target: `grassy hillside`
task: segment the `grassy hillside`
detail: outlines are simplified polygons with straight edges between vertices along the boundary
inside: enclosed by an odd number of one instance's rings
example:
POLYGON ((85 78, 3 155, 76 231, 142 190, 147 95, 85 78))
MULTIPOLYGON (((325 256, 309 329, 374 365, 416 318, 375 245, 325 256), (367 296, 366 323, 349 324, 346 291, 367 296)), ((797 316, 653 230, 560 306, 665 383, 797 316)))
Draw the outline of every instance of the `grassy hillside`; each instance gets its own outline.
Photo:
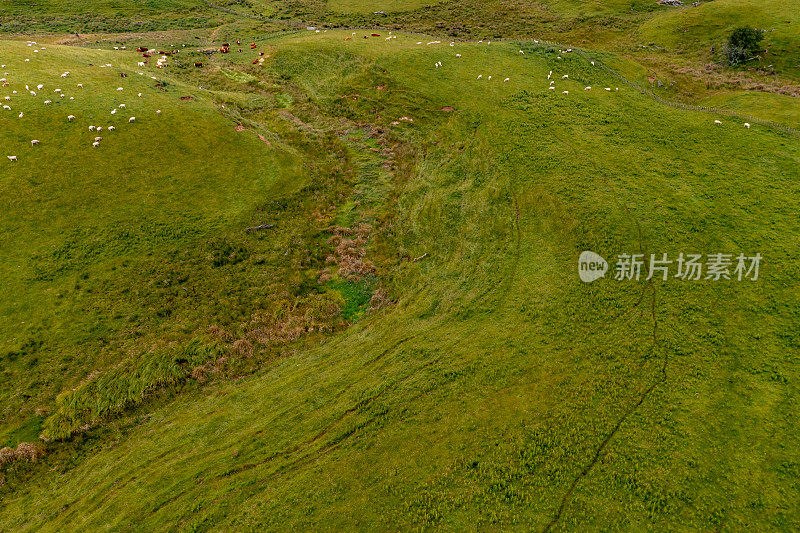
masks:
POLYGON ((436 4, 438 0, 370 0, 366 1, 362 0, 328 0, 327 7, 334 11, 343 12, 371 12, 382 11, 387 12, 410 11, 426 5, 436 4))
POLYGON ((652 19, 642 26, 640 33, 643 43, 651 42, 666 48, 668 53, 687 56, 705 61, 723 61, 723 46, 733 29, 743 26, 751 26, 765 31, 765 38, 762 44, 766 51, 758 61, 749 63, 748 67, 780 72, 797 80, 800 76, 800 51, 797 40, 800 33, 800 2, 795 1, 716 0, 712 2, 704 2, 697 8, 675 10, 652 19), (712 45, 716 51, 711 51, 712 45))
MULTIPOLYGON (((80 435, 30 471, 31 478, 3 496, 1 528, 18 531, 110 528, 120 530, 370 529, 424 527, 451 529, 793 530, 798 524, 798 360, 797 267, 800 148, 796 138, 731 119, 674 110, 630 91, 583 57, 529 44, 433 44, 419 36, 343 40, 349 32, 310 33, 272 41, 263 67, 254 66, 248 54, 214 58, 215 74, 191 70, 175 76, 221 90, 225 83, 272 87, 276 105, 247 114, 258 123, 286 115, 303 130, 326 129, 352 162, 352 187, 338 189, 334 215, 339 225, 374 227, 364 252, 377 263, 377 277, 397 303, 367 314, 348 329, 276 358, 263 371, 238 381, 189 390, 149 412, 144 407, 80 435), (588 248, 612 260, 620 253, 760 253, 765 258, 759 281, 578 281, 575 259, 588 248), (557 90, 547 90, 550 70, 557 90)), ((130 193, 154 221, 194 212, 195 240, 169 241, 192 256, 210 234, 238 230, 254 217, 251 202, 277 181, 298 181, 294 157, 280 158, 251 137, 227 141, 217 164, 258 152, 234 173, 204 180, 200 170, 188 167, 184 183, 201 182, 190 194, 158 190, 158 196, 130 193)), ((206 150, 181 103, 168 92, 151 97, 174 124, 165 129, 149 115, 150 135, 187 128, 186 150, 206 150)), ((16 167, 3 165, 3 183, 31 187, 31 180, 59 184, 84 181, 80 175, 46 180, 22 158, 16 167)), ((8 264, 14 290, 23 292, 33 270, 23 259, 54 244, 44 237, 8 264)), ((119 151, 115 160, 129 173, 146 164, 119 151)), ((138 177, 139 188, 163 173, 166 161, 138 177)), ((232 298, 197 314, 214 317, 233 307, 232 298)), ((122 221, 126 203, 106 194, 104 200, 122 221)), ((229 278, 209 280, 208 292, 249 271, 231 270, 229 278)), ((191 321, 174 312, 162 328, 191 321)), ((242 291, 259 290, 254 278, 246 278, 242 291)), ((117 100, 100 92, 98 109, 117 100)), ((94 167, 104 162, 97 150, 89 152, 94 167)), ((133 268, 119 274, 137 285, 133 268)), ((87 227, 106 227, 82 214, 87 227)), ((8 140, 27 141, 19 128, 8 140)), ((313 220, 309 209, 292 220, 313 220)), ((37 214, 27 203, 17 213, 37 214)), ((239 312, 256 307, 249 297, 239 312)), ((63 284, 82 279, 71 272, 63 284)), ((203 170, 223 172, 225 163, 203 170)), ((202 124, 216 124, 211 112, 202 124)))
MULTIPOLYGON (((139 401, 155 386, 177 384, 195 368, 222 355, 256 308, 291 305, 290 309, 305 309, 302 298, 319 288, 303 280, 297 265, 314 266, 324 261, 318 226, 308 225, 309 212, 327 208, 349 182, 344 173, 350 164, 340 149, 323 138, 303 135, 278 120, 240 127, 244 111, 253 114, 280 107, 269 85, 250 87, 216 72, 218 93, 164 78, 153 63, 139 68, 140 54, 5 42, 4 68, 9 85, 1 89, 5 104, 0 189, 8 200, 1 216, 2 277, 7 297, 0 304, 0 355, 3 363, 1 440, 10 445, 36 438, 46 415, 45 436, 57 437, 139 401), (266 221, 275 227, 270 231, 243 232, 266 221)), ((173 55, 168 70, 189 70, 192 64, 173 55)))
MULTIPOLYGON (((146 31, 155 29, 196 28, 206 27, 222 19, 221 13, 208 8, 207 4, 201 0, 141 0, 131 1, 109 0, 0 0, 0 13, 3 17, 0 33, 40 32, 55 31, 64 33, 114 31, 146 31)), ((218 5, 239 4, 228 0, 219 0, 218 5)))

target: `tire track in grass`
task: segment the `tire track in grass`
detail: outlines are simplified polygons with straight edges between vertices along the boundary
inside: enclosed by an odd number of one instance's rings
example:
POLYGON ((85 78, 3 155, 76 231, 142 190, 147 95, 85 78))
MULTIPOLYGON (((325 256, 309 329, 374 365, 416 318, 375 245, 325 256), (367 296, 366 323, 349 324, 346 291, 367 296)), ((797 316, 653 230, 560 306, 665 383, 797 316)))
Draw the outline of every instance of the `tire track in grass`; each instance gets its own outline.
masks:
MULTIPOLYGON (((659 385, 666 383, 668 379, 667 373, 669 360, 668 353, 665 349, 661 367, 655 380, 639 394, 635 402, 627 408, 595 450, 590 460, 575 477, 561 499, 560 504, 555 514, 543 529, 543 533, 549 533, 558 523, 562 517, 580 481, 586 478, 600 459, 607 447, 626 421, 633 415, 659 385)), ((621 318, 639 307, 644 300, 648 290, 651 294, 650 301, 650 312, 653 323, 651 354, 655 353, 660 347, 658 339, 658 321, 656 313, 656 289, 652 280, 648 280, 637 302, 616 318, 621 318)), ((644 243, 640 221, 631 211, 628 207, 620 204, 636 227, 640 254, 644 254, 644 243)), ((590 159, 592 165, 597 175, 602 176, 608 185, 609 179, 606 173, 602 172, 594 160, 590 159)), ((571 143, 565 143, 557 134, 551 133, 552 136, 562 142, 572 150, 576 157, 580 157, 577 150, 571 143)))
MULTIPOLYGON (((543 530, 546 533, 552 530, 559 522, 579 482, 587 476, 600 459, 602 454, 624 424, 638 409, 658 386, 667 382, 668 376, 667 372, 669 359, 665 349, 658 378, 651 383, 639 396, 637 400, 624 412, 594 452, 590 461, 573 480, 568 489, 562 498, 556 513, 543 530)), ((653 323, 653 346, 649 353, 655 352, 659 348, 657 333, 658 323, 655 310, 656 300, 656 293, 655 288, 650 281, 651 293, 651 299, 650 304, 653 323)))

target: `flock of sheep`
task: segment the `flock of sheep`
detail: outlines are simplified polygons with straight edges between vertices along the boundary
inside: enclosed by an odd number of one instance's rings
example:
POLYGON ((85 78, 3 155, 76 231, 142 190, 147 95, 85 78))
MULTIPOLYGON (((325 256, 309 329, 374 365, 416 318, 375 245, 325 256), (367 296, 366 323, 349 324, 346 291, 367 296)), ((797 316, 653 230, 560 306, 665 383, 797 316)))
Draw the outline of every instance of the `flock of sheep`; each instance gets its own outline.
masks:
MULTIPOLYGON (((550 71, 547 77, 549 84, 548 90, 556 91, 555 82, 553 78, 553 71, 550 71)), ((441 44, 440 39, 428 42, 420 41, 416 42, 416 45, 424 45, 428 46, 441 44)), ((563 60, 562 56, 574 52, 570 47, 564 50, 559 50, 559 54, 556 59, 563 60)), ((485 79, 488 81, 492 81, 492 75, 489 75, 484 78, 484 74, 478 74, 477 80, 485 79)), ((441 60, 434 63, 434 68, 437 69, 444 66, 441 60)), ((365 39, 372 37, 378 37, 381 35, 373 33, 369 35, 364 35, 365 39)), ((390 30, 389 36, 385 38, 387 41, 396 38, 390 30)), ((350 36, 345 39, 347 42, 357 35, 354 31, 350 36)), ((480 40, 477 44, 482 44, 486 42, 487 45, 491 45, 491 41, 486 41, 480 40)), ((569 79, 569 74, 564 74, 560 78, 564 80, 569 79)), ((588 91, 592 90, 592 86, 585 86, 583 91, 588 91)), ((456 47, 456 42, 450 42, 449 47, 456 47)), ((509 82, 511 77, 505 77, 502 82, 509 82)), ((462 57, 461 53, 456 53, 455 58, 457 59, 462 57)), ((719 120, 714 120, 715 124, 720 125, 723 123, 719 120)), ((569 90, 563 90, 561 94, 568 95, 569 90)), ((745 121, 744 126, 749 129, 751 125, 745 121)), ((605 91, 612 91, 611 87, 604 87, 605 91)), ((596 66, 594 61, 589 60, 591 66, 596 66)), ((519 49, 519 54, 524 55, 525 51, 519 49)), ((620 91, 618 86, 613 89, 614 92, 620 91)), ((539 40, 534 40, 534 43, 539 44, 539 40)))
MULTIPOLYGON (((57 99, 67 102, 76 100, 74 96, 67 96, 64 90, 57 87, 50 91, 44 83, 38 83, 34 86, 25 83, 22 93, 22 82, 14 83, 10 78, 11 74, 4 70, 0 83, 4 89, 10 90, 10 94, 3 95, 3 113, 14 112, 13 106, 25 104, 30 106, 30 98, 44 98, 40 105, 49 106, 57 99), (53 94, 46 97, 42 94, 53 94)), ((88 130, 93 133, 99 133, 103 131, 114 132, 117 128, 113 125, 93 125, 88 125, 88 130)), ((128 105, 121 103, 110 110, 110 116, 114 116, 119 112, 125 111, 128 105)), ((34 47, 33 54, 48 49, 44 46, 38 47, 36 41, 28 41, 27 46, 34 47)), ((99 148, 102 137, 98 135, 93 138, 92 147, 99 148)), ((73 114, 69 114, 65 116, 66 123, 73 123, 78 118, 73 114)), ((64 82, 71 77, 71 73, 67 71, 60 75, 64 82)), ((35 147, 41 144, 40 139, 30 139, 31 146, 35 147)), ((18 155, 7 155, 7 159, 12 162, 18 161, 18 155)), ((136 116, 130 116, 126 119, 128 124, 136 123, 136 116)), ((79 91, 83 89, 83 83, 77 83, 73 88, 79 91)), ((20 111, 17 117, 22 120, 26 115, 24 111, 20 111)), ((125 87, 120 86, 115 89, 121 93, 125 91, 125 87)), ((111 63, 99 66, 103 68, 112 67, 111 63)), ((5 69, 7 65, 1 64, 0 69, 5 69)), ((138 93, 136 97, 141 98, 143 93, 138 93)), ((160 115, 162 110, 157 110, 155 114, 160 115)), ((144 72, 137 73, 143 76, 144 72)), ((29 58, 24 60, 29 63, 29 58)))
MULTIPOLYGON (((17 89, 12 89, 11 95, 4 96, 3 108, 4 112, 12 111, 11 103, 20 98, 17 89)), ((105 130, 112 133, 117 128, 112 125, 105 126, 95 125, 88 125, 89 132, 99 133, 105 130)), ((25 85, 25 91, 33 97, 37 97, 37 92, 45 90, 45 85, 39 82, 33 90, 29 85, 25 85)), ((55 88, 52 93, 54 98, 64 99, 68 97, 61 88, 55 88)), ((9 72, 4 72, 0 82, 4 88, 10 87, 12 83, 8 80, 9 72)), ((551 70, 547 77, 549 84, 548 90, 556 91, 555 81, 551 70)), ((110 111, 111 116, 116 115, 118 111, 126 109, 126 104, 122 103, 110 111)), ((162 56, 157 62, 157 68, 163 68, 167 62, 167 56, 162 56)), ((93 147, 99 147, 103 137, 97 135, 92 142, 93 147)), ((573 49, 569 48, 565 50, 559 50, 558 60, 562 60, 562 55, 571 53, 573 49)), ((441 44, 441 41, 436 40, 425 43, 418 41, 417 45, 434 45, 441 44)), ((485 76, 479 73, 477 80, 485 79, 491 81, 492 75, 485 76)), ((76 116, 71 114, 66 117, 67 122, 72 122, 76 120, 76 116)), ((40 50, 45 51, 46 47, 42 46, 33 49, 33 53, 40 53, 40 50)), ((7 155, 8 159, 13 162, 18 160, 17 155, 7 155)), ((437 61, 433 66, 438 69, 443 66, 443 61, 437 61)), ((54 102, 50 98, 43 100, 43 105, 49 105, 54 102)), ((31 145, 36 146, 40 144, 39 139, 31 139, 31 145)), ((63 72, 60 77, 65 79, 70 77, 70 72, 63 72)), ((127 119, 128 124, 136 122, 136 117, 132 116, 127 119)), ((38 46, 36 42, 28 40, 27 45, 31 47, 38 46)), ((377 37, 381 35, 373 33, 369 35, 364 35, 364 38, 377 37)), ((397 39, 390 31, 386 40, 397 39)), ((560 79, 565 80, 569 79, 569 74, 563 74, 560 79)), ((136 64, 142 68, 146 64, 140 61, 136 64)), ((84 84, 78 83, 75 88, 82 89, 84 84)), ((462 58, 460 53, 455 53, 455 59, 462 58)), ((592 86, 585 86, 584 91, 592 90, 592 86)), ((511 77, 505 77, 502 82, 509 82, 511 77)), ((570 90, 563 90, 561 94, 568 95, 570 90)), ((356 34, 355 32, 345 40, 351 40, 356 34)), ((111 67, 111 64, 100 65, 101 68, 111 67)), ((25 115, 21 111, 18 116, 21 120, 25 115)), ((117 91, 124 92, 124 87, 118 87, 117 91)), ((69 101, 75 100, 75 96, 68 96, 69 101)), ((750 123, 744 123, 745 128, 750 128, 750 123)), ((611 87, 605 87, 605 91, 612 91, 611 87)), ((722 124, 721 120, 715 120, 715 124, 722 124)), ((450 41, 450 47, 454 47, 455 43, 450 41)), ((595 61, 590 61, 591 65, 595 67, 595 61)), ((524 54, 524 50, 519 50, 519 54, 524 54)), ((7 65, 0 65, 3 70, 7 65)), ((139 75, 144 76, 143 72, 138 72, 139 75)), ((159 109, 156 114, 162 114, 159 109)), ((485 41, 478 41, 479 45, 485 41)), ((31 60, 26 58, 25 63, 31 60)), ((153 75, 151 79, 157 79, 153 75)), ((618 87, 613 91, 619 91, 618 87)), ((138 93, 141 99, 142 93, 138 93)), ((491 41, 486 42, 490 45, 491 41)))

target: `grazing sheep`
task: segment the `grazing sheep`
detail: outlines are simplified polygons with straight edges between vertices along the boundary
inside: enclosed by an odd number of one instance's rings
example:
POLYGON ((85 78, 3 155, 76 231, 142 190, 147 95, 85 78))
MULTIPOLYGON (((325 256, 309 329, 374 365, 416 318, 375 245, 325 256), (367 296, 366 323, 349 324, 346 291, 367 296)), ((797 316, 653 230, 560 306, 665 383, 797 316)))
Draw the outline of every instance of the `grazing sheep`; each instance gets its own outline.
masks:
POLYGON ((163 112, 161 110, 157 110, 156 113, 158 115, 159 115, 163 112))
POLYGON ((116 109, 112 109, 111 113, 112 115, 116 114, 117 110, 116 109))
POLYGON ((748 123, 744 123, 744 127, 748 128, 748 129, 752 126, 748 123))
POLYGON ((715 120, 714 123, 717 124, 721 124, 723 123, 719 120, 715 120))
POLYGON ((550 90, 555 90, 555 87, 554 86, 550 86, 549 89, 550 90))
POLYGON ((95 131, 96 129, 97 128, 93 125, 90 125, 88 129, 90 130, 88 131, 95 131))
POLYGON ((492 77, 490 74, 487 79, 490 80, 492 79, 492 77))
POLYGON ((80 83, 78 84, 77 85, 78 88, 83 88, 83 84, 80 83))
POLYGON ((73 115, 68 115, 67 119, 71 122, 71 121, 75 119, 75 116, 73 115))
POLYGON ((44 86, 43 84, 39 84, 38 86, 37 84, 37 90, 42 90, 44 86))
POLYGON ((126 104, 121 104, 118 106, 121 110, 122 109, 126 108, 126 104))
POLYGON ((98 136, 93 139, 97 142, 98 142, 102 140, 102 137, 98 136))
POLYGON ((59 88, 58 88, 53 91, 56 93, 60 93, 63 91, 59 88))
POLYGON ((96 148, 97 147, 98 147, 100 143, 97 141, 96 141, 92 143, 92 146, 96 148))
POLYGON ((504 82, 508 82, 510 79, 511 78, 506 78, 505 77, 504 82))
POLYGON ((607 87, 604 89, 607 91, 611 91, 611 89, 607 87))
POLYGON ((46 105, 50 104, 52 102, 49 100, 45 100, 44 103, 46 105))
POLYGON ((584 90, 588 90, 587 91, 592 89, 592 87, 591 86, 588 86, 584 88, 586 89, 584 90))
POLYGON ((130 117, 128 121, 130 123, 131 123, 135 122, 136 118, 137 117, 130 117))
POLYGON ((592 61, 590 62, 593 67, 595 64, 595 63, 596 62, 592 61))
POLYGON ((118 86, 117 91, 123 91, 124 89, 123 87, 119 87, 118 86))
POLYGON ((142 67, 146 66, 144 62, 139 62, 138 61, 137 66, 142 67))
POLYGON ((570 91, 567 90, 563 91, 563 94, 567 95, 568 94, 570 93, 568 92, 570 91))
POLYGON ((461 57, 461 54, 456 54, 456 57, 459 58, 461 57))
POLYGON ((104 129, 101 127, 97 127, 96 130, 98 132, 102 131, 104 129))
POLYGON ((24 114, 24 113, 21 112, 18 116, 19 118, 23 118, 24 114))
POLYGON ((114 131, 116 128, 113 126, 108 126, 107 129, 109 131, 114 131))
POLYGON ((34 146, 39 145, 40 143, 40 141, 35 139, 33 140, 31 140, 31 145, 34 146))
POLYGON ((7 156, 10 161, 17 161, 17 156, 7 156))
POLYGON ((483 76, 482 75, 478 75, 477 79, 481 79, 483 76))
POLYGON ((7 105, 4 105, 3 108, 5 110, 11 110, 11 107, 7 105))
POLYGON ((562 76, 562 79, 567 79, 570 77, 568 76, 570 75, 566 74, 562 76))
POLYGON ((138 93, 138 97, 141 97, 142 95, 142 93, 138 93))

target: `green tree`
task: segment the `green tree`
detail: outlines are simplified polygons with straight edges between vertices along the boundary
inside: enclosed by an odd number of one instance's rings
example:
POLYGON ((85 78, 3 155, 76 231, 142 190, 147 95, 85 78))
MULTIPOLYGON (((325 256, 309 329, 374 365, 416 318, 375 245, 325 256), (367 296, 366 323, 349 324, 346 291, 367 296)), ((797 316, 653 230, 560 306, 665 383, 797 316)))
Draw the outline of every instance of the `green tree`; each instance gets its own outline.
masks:
POLYGON ((725 53, 729 64, 733 66, 743 63, 751 58, 759 52, 759 46, 763 38, 763 33, 759 30, 749 27, 740 27, 733 31, 725 47, 725 53))

